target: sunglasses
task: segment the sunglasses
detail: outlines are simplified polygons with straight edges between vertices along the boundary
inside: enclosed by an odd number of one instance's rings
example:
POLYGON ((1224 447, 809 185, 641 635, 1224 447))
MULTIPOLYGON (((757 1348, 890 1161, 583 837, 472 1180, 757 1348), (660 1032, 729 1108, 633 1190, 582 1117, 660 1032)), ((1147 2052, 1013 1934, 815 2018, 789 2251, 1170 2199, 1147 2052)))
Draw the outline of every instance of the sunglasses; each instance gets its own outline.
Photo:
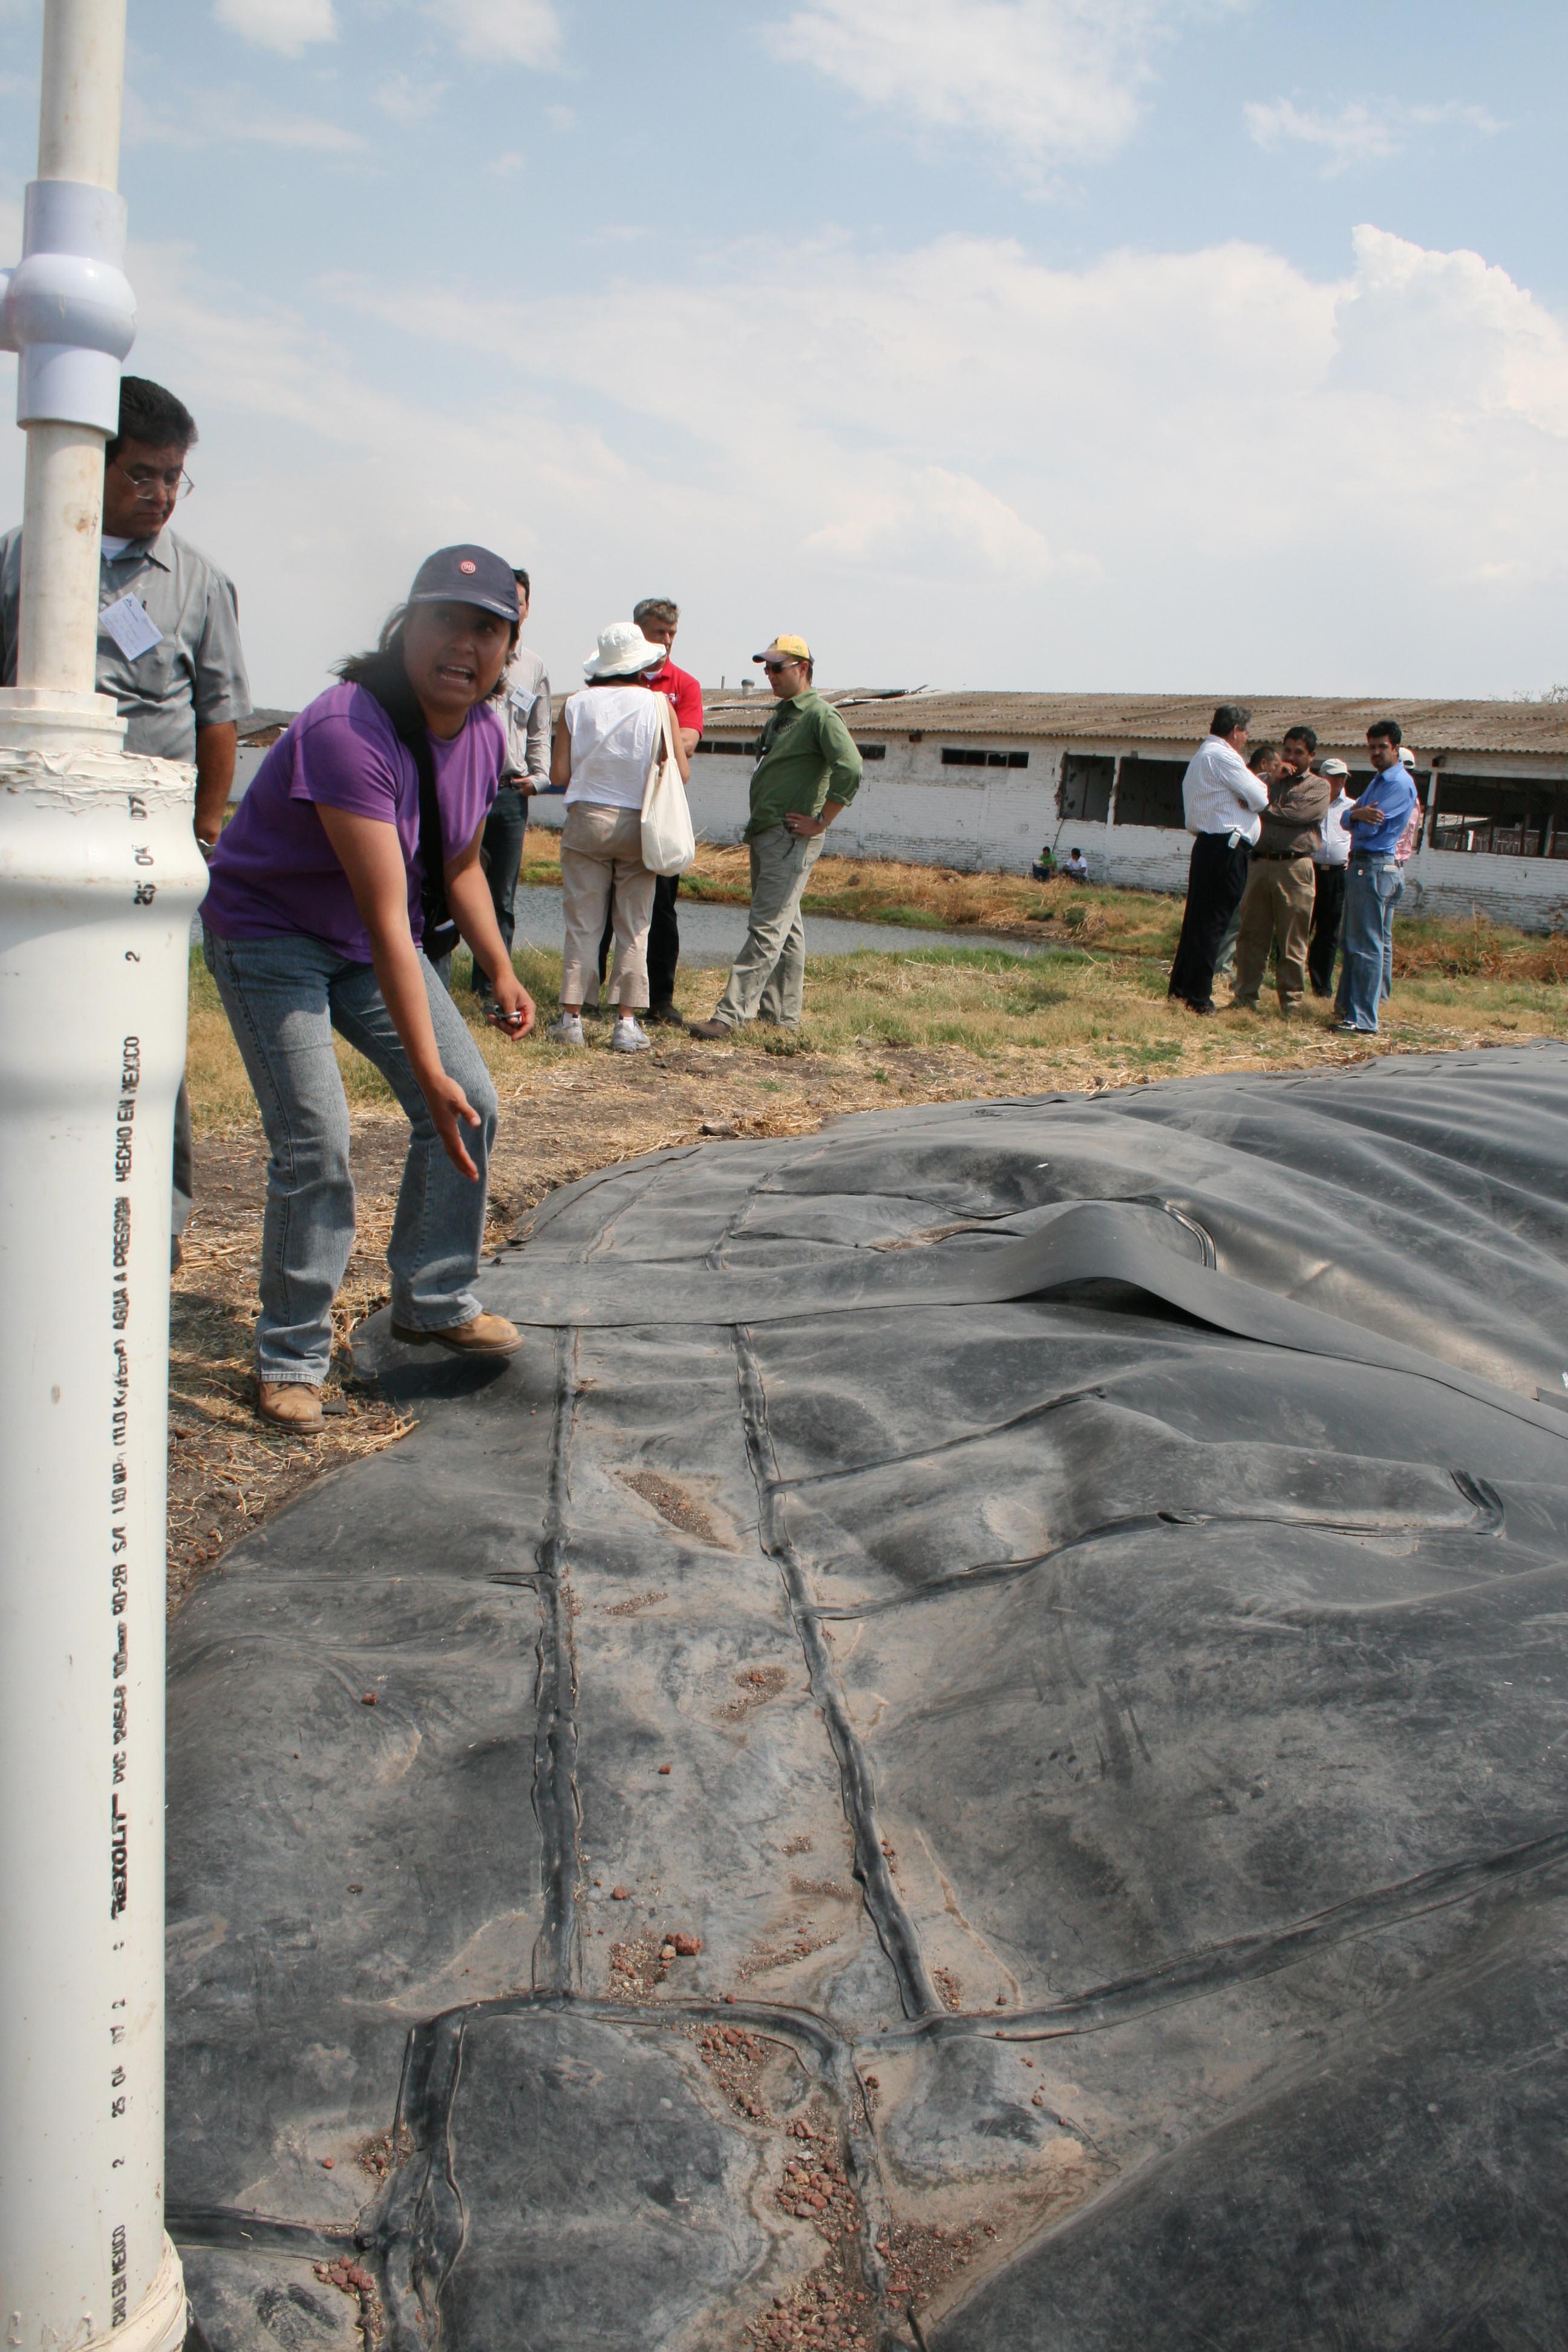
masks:
POLYGON ((784 661, 767 661, 763 665, 766 673, 771 676, 781 674, 788 668, 801 666, 799 657, 793 657, 784 661))

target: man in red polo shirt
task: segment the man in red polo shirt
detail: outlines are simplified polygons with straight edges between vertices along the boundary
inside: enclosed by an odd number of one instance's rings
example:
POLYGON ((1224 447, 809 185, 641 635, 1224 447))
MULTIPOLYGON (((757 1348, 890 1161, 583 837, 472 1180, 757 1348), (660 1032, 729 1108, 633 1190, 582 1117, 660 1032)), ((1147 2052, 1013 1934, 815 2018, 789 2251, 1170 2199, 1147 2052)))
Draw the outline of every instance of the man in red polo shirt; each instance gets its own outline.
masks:
MULTIPOLYGON (((658 669, 643 674, 643 684, 668 698, 689 758, 703 732, 703 703, 698 679, 676 666, 670 657, 680 614, 674 601, 658 597, 642 600, 634 609, 633 619, 647 640, 664 648, 665 658, 658 669)), ((647 945, 647 965, 650 1002, 644 1023, 682 1026, 672 1002, 680 945, 676 904, 680 877, 673 875, 657 878, 647 945)), ((603 981, 612 938, 613 923, 607 920, 600 952, 600 977, 603 981)))

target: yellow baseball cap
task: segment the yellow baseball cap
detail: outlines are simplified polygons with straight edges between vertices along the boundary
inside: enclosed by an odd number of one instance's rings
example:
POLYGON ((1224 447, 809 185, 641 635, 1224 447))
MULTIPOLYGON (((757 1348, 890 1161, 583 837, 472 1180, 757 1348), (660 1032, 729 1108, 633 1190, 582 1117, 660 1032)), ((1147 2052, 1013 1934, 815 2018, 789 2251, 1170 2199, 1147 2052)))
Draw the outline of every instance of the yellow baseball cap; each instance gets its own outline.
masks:
POLYGON ((801 636, 782 635, 775 637, 770 646, 752 658, 757 663, 763 663, 772 658, 784 658, 809 662, 812 657, 808 643, 801 636))

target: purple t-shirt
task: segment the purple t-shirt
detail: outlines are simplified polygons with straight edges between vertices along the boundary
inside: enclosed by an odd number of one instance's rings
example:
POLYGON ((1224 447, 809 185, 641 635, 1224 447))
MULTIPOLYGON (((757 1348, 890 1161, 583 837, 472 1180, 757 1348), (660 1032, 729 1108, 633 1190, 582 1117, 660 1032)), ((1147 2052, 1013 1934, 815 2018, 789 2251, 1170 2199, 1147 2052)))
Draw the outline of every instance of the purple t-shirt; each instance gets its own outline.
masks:
MULTIPOLYGON (((267 756, 211 856, 209 891, 201 911, 206 927, 225 939, 252 939, 300 932, 321 940, 351 961, 371 963, 372 946, 346 877, 313 803, 395 824, 407 866, 410 928, 416 942, 423 929, 417 771, 382 706, 361 687, 339 682, 300 711, 267 756)), ((496 709, 486 703, 471 711, 459 735, 447 741, 431 736, 445 856, 451 859, 468 845, 494 800, 505 756, 504 727, 496 709)))

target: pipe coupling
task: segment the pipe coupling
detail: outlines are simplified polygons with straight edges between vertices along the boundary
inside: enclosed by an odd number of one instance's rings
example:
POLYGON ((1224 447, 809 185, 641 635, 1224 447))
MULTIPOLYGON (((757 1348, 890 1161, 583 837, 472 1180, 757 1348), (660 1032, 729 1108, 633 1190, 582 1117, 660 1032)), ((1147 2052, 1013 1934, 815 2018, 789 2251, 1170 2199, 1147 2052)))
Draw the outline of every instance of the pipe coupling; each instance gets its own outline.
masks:
POLYGON ((117 430, 121 366, 135 338, 135 296, 121 268, 126 237, 126 202, 114 191, 81 182, 36 181, 26 188, 23 261, 6 278, 0 304, 0 346, 19 352, 17 423, 69 423, 113 434, 117 430))

